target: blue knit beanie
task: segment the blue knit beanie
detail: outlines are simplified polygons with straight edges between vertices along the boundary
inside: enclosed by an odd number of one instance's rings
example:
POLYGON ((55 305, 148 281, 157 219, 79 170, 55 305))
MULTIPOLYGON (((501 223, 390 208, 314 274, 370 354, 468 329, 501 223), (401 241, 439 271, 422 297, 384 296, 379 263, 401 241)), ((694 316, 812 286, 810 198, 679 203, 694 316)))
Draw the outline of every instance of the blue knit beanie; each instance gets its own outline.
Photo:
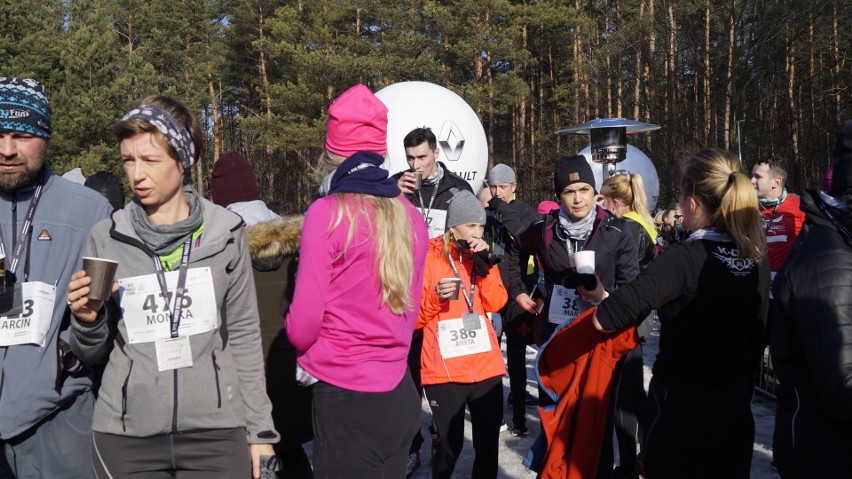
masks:
POLYGON ((28 133, 46 139, 50 139, 52 135, 51 120, 51 108, 43 85, 36 80, 16 77, 0 77, 0 131, 14 131, 28 133))

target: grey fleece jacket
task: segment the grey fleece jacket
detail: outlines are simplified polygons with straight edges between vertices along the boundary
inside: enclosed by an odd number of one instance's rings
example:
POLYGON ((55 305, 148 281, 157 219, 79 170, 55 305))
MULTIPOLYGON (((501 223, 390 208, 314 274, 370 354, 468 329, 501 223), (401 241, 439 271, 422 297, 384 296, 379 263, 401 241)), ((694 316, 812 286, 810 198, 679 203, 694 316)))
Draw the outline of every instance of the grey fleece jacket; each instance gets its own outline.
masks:
MULTIPOLYGON (((97 192, 52 174, 46 161, 43 168, 47 179, 33 219, 31 238, 24 250, 17 270, 17 282, 23 282, 27 269, 29 273, 28 281, 40 281, 57 287, 51 324, 43 345, 19 345, 0 348, 0 439, 9 440, 26 431, 65 403, 91 388, 91 381, 85 372, 59 375, 57 348, 63 314, 66 310, 65 293, 70 276, 81 267, 81 253, 88 231, 93 225, 107 217, 112 208, 106 200, 97 192)), ((14 246, 20 233, 36 186, 31 186, 14 193, 0 192, 0 225, 6 250, 6 267, 9 268, 14 246)), ((63 331, 61 337, 66 338, 69 331, 63 331)))
MULTIPOLYGON (((240 217, 202 198, 204 222, 202 235, 192 245, 189 268, 211 267, 218 310, 218 327, 212 331, 190 337, 193 366, 159 373, 154 343, 129 344, 125 324, 117 307, 105 307, 97 321, 90 325, 72 319, 72 349, 87 364, 107 363, 94 413, 93 431, 135 437, 145 437, 206 429, 246 427, 249 443, 276 443, 279 438, 271 420, 271 404, 266 394, 258 311, 251 262, 247 248, 245 230, 240 217)), ((85 254, 119 261, 116 279, 155 273, 151 254, 134 232, 128 212, 119 209, 109 219, 98 223, 89 234, 85 254)), ((120 302, 120 292, 110 300, 120 302)))

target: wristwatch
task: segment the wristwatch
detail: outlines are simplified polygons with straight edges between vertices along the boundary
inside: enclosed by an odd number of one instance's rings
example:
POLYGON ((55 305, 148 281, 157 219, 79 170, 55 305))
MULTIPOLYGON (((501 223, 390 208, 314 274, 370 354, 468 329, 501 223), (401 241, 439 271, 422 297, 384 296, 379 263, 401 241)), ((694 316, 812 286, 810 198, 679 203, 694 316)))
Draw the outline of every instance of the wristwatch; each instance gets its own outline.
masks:
POLYGON ((58 346, 61 365, 63 366, 64 371, 71 373, 79 371, 82 366, 80 362, 72 350, 67 342, 61 339, 58 339, 58 346))

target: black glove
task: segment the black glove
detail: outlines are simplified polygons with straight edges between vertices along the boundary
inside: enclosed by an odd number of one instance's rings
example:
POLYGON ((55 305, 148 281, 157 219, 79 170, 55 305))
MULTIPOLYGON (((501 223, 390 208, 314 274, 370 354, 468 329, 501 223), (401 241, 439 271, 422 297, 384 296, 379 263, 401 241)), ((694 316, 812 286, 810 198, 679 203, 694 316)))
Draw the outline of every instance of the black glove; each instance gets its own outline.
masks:
MULTIPOLYGON (((503 260, 495 255, 489 250, 483 250, 485 251, 480 251, 473 254, 473 258, 474 268, 477 276, 484 277, 488 275, 490 270, 490 267, 499 263, 503 260)), ((470 251, 469 243, 465 240, 456 240, 462 251, 470 251)))
POLYGON ((572 271, 572 272, 564 276, 561 282, 564 287, 571 289, 575 289, 581 286, 587 290, 594 290, 597 284, 597 280, 594 274, 579 273, 572 271))
POLYGON ((489 209, 496 211, 503 205, 506 204, 503 200, 495 196, 490 199, 488 203, 489 205, 489 209))

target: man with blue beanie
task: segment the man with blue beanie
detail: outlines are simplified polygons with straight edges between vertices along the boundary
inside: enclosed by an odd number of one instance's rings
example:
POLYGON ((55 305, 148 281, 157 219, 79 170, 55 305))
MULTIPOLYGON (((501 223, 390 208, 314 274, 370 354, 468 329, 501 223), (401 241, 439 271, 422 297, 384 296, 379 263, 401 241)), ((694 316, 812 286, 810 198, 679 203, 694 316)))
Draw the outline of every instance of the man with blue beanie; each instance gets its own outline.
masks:
POLYGON ((112 211, 109 203, 96 192, 53 174, 45 157, 51 136, 51 108, 43 86, 36 80, 13 77, 0 77, 0 254, 5 256, 5 277, 0 287, 0 317, 0 478, 88 478, 93 476, 91 464, 91 423, 94 400, 92 390, 91 372, 77 361, 66 342, 68 322, 63 294, 72 273, 81 269, 81 252, 89 229, 112 211))

